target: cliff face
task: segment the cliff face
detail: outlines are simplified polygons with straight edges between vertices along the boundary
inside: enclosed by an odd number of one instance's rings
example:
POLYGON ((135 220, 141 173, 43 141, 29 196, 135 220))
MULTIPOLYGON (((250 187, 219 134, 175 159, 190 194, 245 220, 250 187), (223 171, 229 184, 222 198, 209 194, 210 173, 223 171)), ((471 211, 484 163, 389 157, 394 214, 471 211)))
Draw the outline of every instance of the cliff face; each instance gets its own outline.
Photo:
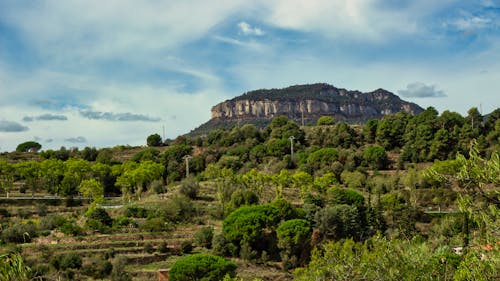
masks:
POLYGON ((328 115, 344 121, 361 121, 373 118, 380 118, 384 115, 391 114, 402 111, 412 114, 416 114, 424 110, 418 105, 404 101, 395 95, 382 89, 367 93, 362 93, 358 91, 348 91, 344 89, 338 89, 328 84, 316 84, 312 85, 295 86, 283 89, 261 90, 250 92, 236 98, 219 103, 212 108, 212 119, 239 120, 270 119, 276 116, 283 115, 293 119, 304 116, 306 120, 316 119, 321 116, 328 115))
POLYGON ((211 112, 213 118, 190 133, 190 135, 196 135, 205 134, 216 128, 229 128, 237 124, 251 123, 260 127, 267 126, 273 117, 284 115, 300 124, 310 124, 315 123, 320 116, 332 116, 336 121, 341 121, 361 123, 373 118, 380 118, 385 115, 402 111, 414 115, 424 110, 418 105, 404 101, 392 93, 382 89, 376 90, 372 92, 364 93, 357 91, 350 91, 343 89, 339 89, 327 84, 314 84, 310 85, 299 85, 281 89, 265 89, 248 92, 242 95, 215 105, 211 112))

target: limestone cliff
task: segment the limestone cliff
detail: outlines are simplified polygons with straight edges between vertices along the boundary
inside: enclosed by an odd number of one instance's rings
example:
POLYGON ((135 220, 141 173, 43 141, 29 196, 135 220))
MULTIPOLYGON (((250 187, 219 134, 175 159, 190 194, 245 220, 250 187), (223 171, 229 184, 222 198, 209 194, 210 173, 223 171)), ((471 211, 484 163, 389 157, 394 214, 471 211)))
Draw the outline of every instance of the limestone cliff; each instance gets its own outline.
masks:
POLYGON ((198 129, 210 127, 227 127, 235 123, 251 123, 261 126, 266 125, 273 117, 283 115, 300 123, 303 122, 308 124, 313 123, 321 116, 333 116, 335 120, 340 120, 348 122, 363 122, 372 118, 380 118, 384 115, 391 114, 402 111, 412 114, 417 114, 423 110, 420 106, 402 100, 397 96, 390 92, 382 89, 378 89, 372 92, 364 93, 357 91, 350 91, 343 89, 339 89, 327 84, 313 84, 311 85, 299 85, 281 89, 267 89, 252 91, 232 99, 219 103, 212 108, 212 119, 207 123, 203 125, 198 129))

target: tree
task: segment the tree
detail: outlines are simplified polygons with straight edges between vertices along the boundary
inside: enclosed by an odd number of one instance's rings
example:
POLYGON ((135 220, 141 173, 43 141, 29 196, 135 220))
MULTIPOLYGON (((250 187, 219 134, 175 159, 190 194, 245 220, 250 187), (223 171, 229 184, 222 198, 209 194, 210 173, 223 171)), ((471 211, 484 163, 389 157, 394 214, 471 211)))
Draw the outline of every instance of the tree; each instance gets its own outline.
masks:
POLYGON ((104 189, 101 183, 96 180, 92 178, 93 179, 84 180, 80 183, 79 188, 79 192, 85 197, 92 198, 92 201, 98 203, 103 203, 104 201, 104 189))
POLYGON ((279 210, 275 206, 267 204, 268 205, 255 205, 242 207, 232 212, 224 221, 222 231, 228 242, 233 244, 236 249, 240 249, 241 246, 246 245, 255 250, 263 250, 267 249, 265 243, 262 242, 266 240, 266 234, 265 229, 272 228, 276 226, 280 219, 278 214, 279 210))
POLYGON ((308 166, 308 168, 312 171, 316 171, 322 169, 320 168, 328 167, 333 163, 338 160, 339 154, 337 150, 333 148, 322 148, 310 154, 307 158, 306 162, 308 166))
POLYGON ((332 239, 336 240, 344 238, 352 238, 357 240, 361 239, 363 235, 362 231, 363 227, 359 214, 358 209, 354 206, 343 204, 336 205, 323 209, 316 214, 315 219, 316 224, 320 232, 321 236, 327 239, 332 239))
POLYGON ((370 146, 365 149, 363 153, 363 159, 365 162, 365 164, 373 169, 377 169, 379 170, 384 169, 387 167, 388 161, 388 157, 386 152, 384 148, 380 146, 370 146))
POLYGON ((317 120, 317 124, 318 126, 327 125, 334 125, 335 123, 333 117, 329 116, 322 116, 317 120))
POLYGON ((15 169, 19 174, 21 178, 25 180, 25 186, 30 189, 32 193, 32 198, 39 187, 40 180, 42 176, 40 168, 40 163, 31 159, 30 161, 22 162, 15 164, 15 169))
POLYGON ((225 275, 234 276, 237 265, 228 261, 221 257, 205 254, 193 254, 177 260, 169 271, 169 280, 174 281, 187 281, 198 280, 202 281, 223 280, 225 275))
POLYGON ((276 230, 278 241, 278 246, 282 251, 281 256, 285 269, 298 266, 303 265, 307 259, 310 251, 312 229, 310 224, 307 220, 301 219, 292 219, 281 223, 276 230))
POLYGON ((160 135, 158 134, 153 134, 147 137, 147 145, 151 147, 151 146, 154 147, 161 146, 162 144, 162 139, 160 135))
POLYGON ((376 132, 376 142, 382 146, 387 150, 391 150, 397 147, 401 148, 404 144, 404 138, 403 138, 408 120, 410 117, 408 114, 401 112, 398 113, 384 116, 381 121, 379 121, 376 132))
POLYGON ((38 142, 32 141, 29 141, 22 143, 17 146, 16 151, 21 152, 36 152, 40 150, 42 146, 38 142))
POLYGON ((374 143, 376 138, 376 133, 379 121, 376 119, 370 119, 365 125, 363 128, 362 132, 364 140, 367 143, 374 143))
MULTIPOLYGON (((475 238, 475 240, 481 243, 496 243, 496 238, 500 235, 499 231, 500 227, 500 192, 497 187, 500 186, 500 158, 498 152, 493 152, 489 158, 483 158, 479 152, 477 143, 474 139, 471 144, 468 158, 460 154, 457 155, 455 161, 456 167, 446 170, 438 169, 439 166, 435 164, 426 171, 425 176, 435 180, 454 183, 460 188, 460 194, 458 202, 459 208, 466 216, 470 220, 478 224, 480 230, 475 238), (476 200, 484 200, 486 204, 478 204, 476 200)), ((463 244, 468 244, 468 233, 463 244)))
POLYGON ((15 172, 14 168, 12 164, 10 164, 4 160, 0 160, 0 190, 4 190, 7 198, 9 197, 9 193, 14 184, 14 172, 15 172))

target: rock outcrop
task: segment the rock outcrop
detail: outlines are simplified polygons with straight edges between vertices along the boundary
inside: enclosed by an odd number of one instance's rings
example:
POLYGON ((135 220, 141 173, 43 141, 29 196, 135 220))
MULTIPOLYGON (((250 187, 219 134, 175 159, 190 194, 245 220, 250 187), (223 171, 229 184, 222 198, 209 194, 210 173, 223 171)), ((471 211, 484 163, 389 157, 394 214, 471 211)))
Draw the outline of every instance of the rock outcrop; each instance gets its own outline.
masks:
POLYGON ((281 89, 265 89, 248 92, 242 95, 215 105, 212 109, 212 119, 207 123, 203 125, 198 129, 209 127, 229 127, 224 125, 238 123, 250 123, 260 126, 266 125, 273 117, 283 115, 300 123, 310 124, 315 122, 320 116, 332 116, 336 120, 340 120, 352 123, 361 123, 373 118, 380 118, 384 115, 391 114, 403 111, 414 115, 424 110, 414 103, 404 101, 392 93, 383 89, 378 89, 372 92, 364 93, 357 91, 349 91, 345 89, 340 89, 328 84, 313 84, 311 85, 299 85, 281 89))

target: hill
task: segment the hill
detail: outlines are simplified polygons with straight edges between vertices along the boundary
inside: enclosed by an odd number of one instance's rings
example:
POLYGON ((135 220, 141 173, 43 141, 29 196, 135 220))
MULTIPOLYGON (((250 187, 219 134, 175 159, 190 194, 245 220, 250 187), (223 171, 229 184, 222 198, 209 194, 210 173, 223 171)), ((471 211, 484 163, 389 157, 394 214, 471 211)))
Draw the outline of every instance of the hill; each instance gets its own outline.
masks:
POLYGON ((402 111, 415 115, 423 111, 421 107, 413 103, 407 102, 387 90, 381 89, 366 93, 338 88, 328 84, 318 83, 317 84, 297 85, 281 89, 263 89, 248 92, 242 95, 215 105, 212 109, 211 120, 192 131, 189 135, 202 135, 216 128, 229 128, 237 124, 253 124, 259 127, 266 127, 273 117, 283 115, 300 124, 311 124, 316 122, 320 116, 332 116, 336 120, 340 120, 350 123, 363 123, 370 119, 376 118, 402 111))

